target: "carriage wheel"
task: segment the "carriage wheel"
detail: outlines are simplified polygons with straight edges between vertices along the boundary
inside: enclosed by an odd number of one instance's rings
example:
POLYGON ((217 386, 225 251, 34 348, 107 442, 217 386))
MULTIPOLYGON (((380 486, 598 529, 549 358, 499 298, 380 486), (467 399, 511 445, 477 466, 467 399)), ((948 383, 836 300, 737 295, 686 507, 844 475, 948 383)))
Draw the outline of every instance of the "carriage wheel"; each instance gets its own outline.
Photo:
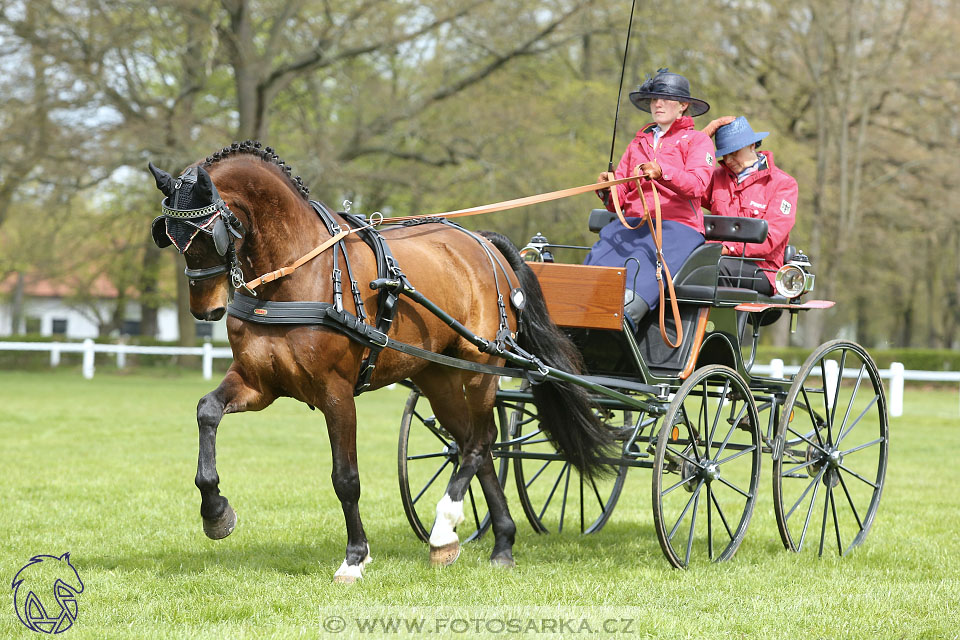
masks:
POLYGON ((888 458, 889 426, 884 392, 877 367, 862 346, 837 339, 822 345, 809 356, 798 372, 788 392, 773 448, 773 483, 775 512, 783 544, 788 550, 799 551, 816 543, 819 555, 835 544, 838 553, 842 556, 864 540, 874 519, 882 492, 888 458), (837 371, 847 371, 846 380, 839 384, 837 371))
MULTIPOLYGON (((532 403, 516 403, 510 419, 510 434, 513 444, 514 468, 519 499, 530 524, 537 533, 559 533, 572 526, 577 527, 580 533, 586 534, 598 531, 606 524, 620 496, 627 470, 626 466, 610 465, 610 473, 591 478, 583 478, 575 467, 561 456, 541 429, 536 408, 532 403)), ((628 410, 602 410, 599 415, 605 424, 615 428, 632 427, 637 414, 628 410)))
MULTIPOLYGON (((432 415, 430 405, 417 388, 413 388, 408 398, 401 421, 398 451, 398 472, 401 498, 405 514, 417 537, 427 543, 436 515, 436 506, 445 493, 449 479, 460 463, 460 453, 457 443, 432 415)), ((462 542, 467 542, 480 538, 490 528, 490 517, 479 481, 474 477, 464 499, 464 521, 456 528, 462 542)), ((501 487, 505 484, 508 468, 506 460, 495 458, 494 462, 501 487)), ((498 403, 495 412, 501 435, 505 432, 506 412, 498 403)))
POLYGON ((717 562, 731 558, 742 542, 756 501, 760 471, 761 447, 757 409, 747 384, 740 374, 724 365, 710 365, 695 371, 678 389, 661 423, 654 460, 652 493, 655 526, 661 546, 669 562, 676 568, 687 568, 695 552, 717 562))

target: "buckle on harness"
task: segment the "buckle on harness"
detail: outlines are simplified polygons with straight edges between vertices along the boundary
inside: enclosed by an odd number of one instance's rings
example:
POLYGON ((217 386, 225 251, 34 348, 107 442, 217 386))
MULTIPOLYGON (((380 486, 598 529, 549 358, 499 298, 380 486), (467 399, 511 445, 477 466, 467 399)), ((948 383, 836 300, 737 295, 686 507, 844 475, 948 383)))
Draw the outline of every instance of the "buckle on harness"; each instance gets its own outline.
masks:
POLYGON ((388 346, 389 340, 388 336, 383 332, 371 327, 367 332, 368 337, 373 343, 376 347, 381 348, 385 348, 388 346), (376 341, 378 339, 382 339, 382 345, 376 341))

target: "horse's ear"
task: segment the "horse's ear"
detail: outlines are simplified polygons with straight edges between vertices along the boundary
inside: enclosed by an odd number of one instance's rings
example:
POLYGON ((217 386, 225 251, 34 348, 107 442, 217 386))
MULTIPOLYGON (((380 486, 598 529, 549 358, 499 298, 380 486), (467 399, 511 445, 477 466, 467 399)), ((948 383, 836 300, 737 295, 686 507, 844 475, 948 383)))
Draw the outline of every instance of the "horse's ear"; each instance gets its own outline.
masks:
POLYGON ((155 179, 158 188, 166 197, 172 197, 176 190, 174 181, 171 175, 164 171, 158 168, 149 161, 148 167, 155 179))
POLYGON ((214 203, 216 190, 208 173, 203 167, 197 167, 197 177, 196 188, 199 189, 198 196, 204 199, 205 202, 214 203))
POLYGON ((62 560, 69 562, 70 558, 70 552, 67 552, 62 555, 61 555, 59 559, 62 560))

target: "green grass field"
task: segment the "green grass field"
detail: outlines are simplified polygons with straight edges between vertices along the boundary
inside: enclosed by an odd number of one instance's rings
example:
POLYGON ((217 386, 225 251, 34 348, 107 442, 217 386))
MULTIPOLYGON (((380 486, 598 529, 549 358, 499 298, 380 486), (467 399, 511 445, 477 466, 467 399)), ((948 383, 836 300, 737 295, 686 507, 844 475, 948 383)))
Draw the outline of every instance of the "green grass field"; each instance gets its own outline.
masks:
MULTIPOLYGON (((892 421, 890 462, 879 512, 867 542, 846 558, 787 553, 780 543, 772 507, 769 458, 765 459, 760 497, 743 546, 730 562, 672 570, 662 556, 650 513, 650 471, 632 470, 613 518, 601 532, 590 536, 533 534, 519 507, 511 473, 506 490, 518 528, 515 570, 494 570, 487 564, 492 538, 466 546, 456 565, 439 571, 428 566, 426 546, 413 536, 403 514, 397 486, 397 431, 407 391, 400 387, 359 398, 361 509, 374 560, 361 584, 332 585, 332 575, 343 559, 345 538, 342 514, 330 482, 330 454, 322 415, 287 399, 262 412, 226 417, 221 425, 217 451, 221 488, 240 515, 237 530, 224 541, 210 541, 202 534, 198 493, 193 484, 197 456, 196 401, 215 385, 192 375, 101 374, 86 382, 75 369, 50 373, 0 372, 0 488, 0 576, 6 586, 32 555, 69 553, 85 585, 77 622, 63 638, 343 638, 322 626, 334 612, 346 618, 378 610, 510 614, 540 620, 554 610, 569 618, 613 618, 622 636, 774 638, 957 638, 960 633, 960 544, 960 495, 953 483, 960 443, 957 391, 907 391, 904 417, 892 421)), ((17 621, 10 589, 0 609, 0 638, 34 637, 17 621)), ((477 633, 452 626, 420 632, 472 638, 477 633)), ((589 633, 552 632, 545 627, 526 627, 548 637, 583 637, 589 633)), ((500 627, 485 627, 491 635, 509 635, 500 627)))

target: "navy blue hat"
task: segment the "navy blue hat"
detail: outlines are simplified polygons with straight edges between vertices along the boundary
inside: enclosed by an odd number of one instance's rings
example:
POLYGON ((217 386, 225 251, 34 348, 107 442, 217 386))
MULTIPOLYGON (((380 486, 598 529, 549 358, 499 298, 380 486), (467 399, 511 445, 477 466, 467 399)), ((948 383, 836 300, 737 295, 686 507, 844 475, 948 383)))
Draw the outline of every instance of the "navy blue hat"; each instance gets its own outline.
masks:
POLYGON ((669 72, 667 68, 659 69, 656 76, 649 78, 633 92, 629 96, 632 103, 639 109, 650 113, 650 99, 663 98, 682 102, 686 102, 690 104, 686 114, 694 118, 705 113, 710 109, 708 102, 691 97, 689 82, 684 76, 669 72))
POLYGON ((769 135, 769 132, 754 132, 746 118, 741 115, 732 122, 717 129, 715 136, 716 152, 716 157, 720 157, 737 151, 745 147, 756 144, 769 135))

